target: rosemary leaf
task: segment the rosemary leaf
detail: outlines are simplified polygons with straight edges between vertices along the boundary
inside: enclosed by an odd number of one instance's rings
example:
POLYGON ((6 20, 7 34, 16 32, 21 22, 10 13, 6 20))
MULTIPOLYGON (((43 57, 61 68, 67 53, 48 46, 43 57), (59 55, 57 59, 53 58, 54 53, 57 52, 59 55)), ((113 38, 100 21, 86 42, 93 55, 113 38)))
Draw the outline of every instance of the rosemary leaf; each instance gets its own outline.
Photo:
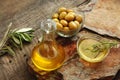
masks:
POLYGON ((2 55, 6 54, 6 52, 2 50, 0 52, 0 56, 4 56, 2 55))
POLYGON ((8 53, 12 56, 16 55, 15 54, 14 50, 12 48, 8 46, 5 47, 8 49, 8 53))
POLYGON ((24 34, 21 34, 24 40, 28 42, 30 42, 32 40, 30 36, 26 33, 22 33, 24 34))
POLYGON ((19 37, 20 43, 20 47, 22 50, 23 46, 21 35, 17 36, 19 37))
POLYGON ((30 40, 27 42, 31 42, 32 39, 29 34, 25 33, 23 33, 26 37, 27 38, 30 40))
POLYGON ((13 35, 12 34, 12 39, 13 39, 15 43, 20 44, 20 40, 16 37, 13 35))
POLYGON ((16 31, 17 33, 24 32, 33 31, 32 28, 23 28, 21 29, 20 29, 16 31))
POLYGON ((19 48, 18 44, 17 44, 12 40, 14 39, 10 39, 10 44, 11 42, 14 47, 19 48))
POLYGON ((0 51, 3 53, 7 53, 8 51, 7 47, 3 47, 5 48, 0 51))
POLYGON ((4 36, 2 40, 0 42, 0 51, 6 42, 8 38, 8 35, 10 31, 10 29, 12 25, 12 23, 10 23, 7 28, 7 31, 6 31, 4 36))
POLYGON ((107 49, 109 49, 118 45, 119 43, 117 41, 113 41, 109 42, 108 40, 108 42, 104 41, 105 42, 101 42, 103 46, 104 45, 107 49))
POLYGON ((34 36, 33 34, 29 34, 29 35, 32 39, 34 36))

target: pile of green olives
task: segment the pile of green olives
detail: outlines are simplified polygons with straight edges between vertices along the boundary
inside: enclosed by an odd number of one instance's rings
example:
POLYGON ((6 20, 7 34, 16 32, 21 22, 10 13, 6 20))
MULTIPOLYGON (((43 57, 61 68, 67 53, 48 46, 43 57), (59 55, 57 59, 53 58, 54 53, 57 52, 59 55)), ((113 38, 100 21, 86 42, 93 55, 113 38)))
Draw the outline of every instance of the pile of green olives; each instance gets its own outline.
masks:
POLYGON ((52 15, 52 19, 56 22, 57 28, 57 30, 60 30, 66 32, 73 31, 74 29, 74 31, 81 27, 80 24, 81 26, 82 20, 82 16, 80 14, 76 14, 72 9, 68 9, 64 7, 60 7, 62 8, 59 8, 57 12, 52 15))

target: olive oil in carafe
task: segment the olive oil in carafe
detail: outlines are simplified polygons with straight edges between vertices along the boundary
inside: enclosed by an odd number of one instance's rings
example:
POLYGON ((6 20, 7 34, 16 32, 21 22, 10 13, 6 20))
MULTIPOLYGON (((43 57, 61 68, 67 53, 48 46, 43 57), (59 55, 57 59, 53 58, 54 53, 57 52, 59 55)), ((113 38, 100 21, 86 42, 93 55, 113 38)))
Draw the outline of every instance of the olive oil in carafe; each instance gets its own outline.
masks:
POLYGON ((32 55, 31 59, 34 65, 41 70, 50 71, 54 70, 58 68, 63 64, 65 57, 64 51, 62 47, 61 46, 56 44, 55 42, 50 41, 47 41, 43 42, 38 45, 33 49, 32 54, 32 55))
POLYGON ((41 34, 43 35, 43 39, 33 48, 31 58, 29 61, 29 64, 32 69, 35 73, 38 73, 38 75, 45 75, 47 73, 57 69, 63 64, 65 59, 65 54, 64 49, 60 44, 59 45, 55 39, 54 35, 56 28, 55 22, 51 21, 53 20, 48 19, 47 20, 41 23, 41 27, 40 27, 42 31, 41 31, 42 33, 41 34))

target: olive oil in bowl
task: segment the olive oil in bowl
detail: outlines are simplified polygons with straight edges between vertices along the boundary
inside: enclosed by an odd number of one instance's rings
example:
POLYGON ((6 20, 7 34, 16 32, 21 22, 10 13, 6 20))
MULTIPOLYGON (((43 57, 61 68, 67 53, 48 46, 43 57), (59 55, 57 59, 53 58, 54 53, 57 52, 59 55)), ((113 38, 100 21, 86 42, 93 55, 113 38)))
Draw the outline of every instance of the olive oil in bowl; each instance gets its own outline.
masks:
POLYGON ((106 49, 104 45, 102 45, 102 43, 94 39, 85 39, 83 40, 78 43, 78 49, 77 49, 80 56, 80 57, 86 61, 93 63, 97 62, 101 62, 107 55, 109 50, 107 48, 106 49))
POLYGON ((111 38, 107 38, 94 34, 87 34, 87 33, 83 35, 77 42, 77 51, 80 57, 80 62, 82 63, 87 67, 93 67, 93 68, 98 66, 98 64, 102 62, 107 56, 108 55, 111 48, 116 47, 117 47, 118 43, 119 45, 118 41, 110 39, 111 38))

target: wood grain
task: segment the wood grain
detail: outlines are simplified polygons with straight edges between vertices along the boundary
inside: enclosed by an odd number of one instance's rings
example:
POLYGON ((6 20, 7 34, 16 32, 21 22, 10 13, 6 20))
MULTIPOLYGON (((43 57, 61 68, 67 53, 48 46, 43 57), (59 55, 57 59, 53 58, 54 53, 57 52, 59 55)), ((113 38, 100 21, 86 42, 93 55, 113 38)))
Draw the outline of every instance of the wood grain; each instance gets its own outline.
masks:
MULTIPOLYGON (((1 40, 6 29, 6 26, 11 22, 13 23, 12 28, 13 29, 19 27, 34 27, 32 28, 37 29, 40 25, 41 20, 48 18, 50 18, 52 13, 59 7, 62 6, 68 7, 72 8, 81 3, 84 0, 73 0, 75 1, 69 0, 0 0, 0 33, 0 40, 1 40)), ((24 49, 20 50, 16 50, 16 55, 13 57, 8 56, 10 55, 5 55, 1 57, 0 58, 0 79, 3 80, 35 80, 35 77, 30 74, 28 70, 27 61, 29 59, 31 52, 32 49, 37 42, 39 37, 39 35, 40 33, 38 29, 38 33, 36 30, 35 35, 36 35, 32 43, 28 45, 24 45, 24 49)))
POLYGON ((0 58, 0 80, 36 80, 35 76, 32 75, 28 70, 28 66, 27 62, 30 57, 31 52, 33 48, 37 43, 40 36, 39 34, 41 33, 39 29, 40 24, 40 22, 44 19, 51 18, 52 13, 56 11, 59 7, 64 6, 68 8, 77 8, 76 6, 83 2, 85 0, 0 0, 0 33, 0 40, 1 40, 6 29, 6 26, 11 22, 13 23, 12 28, 13 29, 19 27, 31 27, 35 29, 38 29, 34 34, 35 34, 35 38, 33 39, 32 43, 28 44, 25 44, 23 49, 22 50, 16 49, 15 48, 16 54, 14 57, 8 56, 10 55, 5 55, 1 57, 0 58))

